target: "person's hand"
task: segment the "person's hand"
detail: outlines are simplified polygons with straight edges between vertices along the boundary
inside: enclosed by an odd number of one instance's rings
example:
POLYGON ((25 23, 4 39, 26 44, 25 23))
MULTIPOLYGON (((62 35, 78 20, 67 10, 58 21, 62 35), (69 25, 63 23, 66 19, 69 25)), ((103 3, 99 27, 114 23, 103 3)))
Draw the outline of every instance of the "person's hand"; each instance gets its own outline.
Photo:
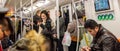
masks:
POLYGON ((56 38, 57 38, 57 34, 53 34, 53 37, 56 38))
POLYGON ((42 24, 42 22, 38 22, 37 24, 38 26, 42 24))
POLYGON ((90 47, 86 46, 85 46, 81 48, 81 51, 90 51, 90 47))
POLYGON ((37 23, 38 27, 40 24, 41 23, 37 23))

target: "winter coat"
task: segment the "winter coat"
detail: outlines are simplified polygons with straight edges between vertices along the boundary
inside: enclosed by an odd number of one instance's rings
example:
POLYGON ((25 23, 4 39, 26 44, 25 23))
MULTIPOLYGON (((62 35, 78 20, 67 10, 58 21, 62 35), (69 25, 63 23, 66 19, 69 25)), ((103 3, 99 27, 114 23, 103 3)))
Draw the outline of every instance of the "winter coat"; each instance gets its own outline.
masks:
POLYGON ((33 22, 34 22, 33 26, 34 30, 37 30, 35 31, 39 32, 39 26, 37 25, 38 21, 39 21, 43 20, 38 16, 36 15, 34 16, 33 17, 33 22))
MULTIPOLYGON (((63 37, 66 29, 65 25, 65 21, 63 17, 59 17, 59 31, 60 37, 63 37)), ((54 32, 54 34, 57 34, 57 19, 56 21, 56 26, 54 32)))
POLYGON ((120 48, 117 46, 119 44, 117 38, 109 31, 100 25, 99 26, 99 30, 96 35, 93 39, 93 41, 91 45, 91 51, 116 51, 120 48))

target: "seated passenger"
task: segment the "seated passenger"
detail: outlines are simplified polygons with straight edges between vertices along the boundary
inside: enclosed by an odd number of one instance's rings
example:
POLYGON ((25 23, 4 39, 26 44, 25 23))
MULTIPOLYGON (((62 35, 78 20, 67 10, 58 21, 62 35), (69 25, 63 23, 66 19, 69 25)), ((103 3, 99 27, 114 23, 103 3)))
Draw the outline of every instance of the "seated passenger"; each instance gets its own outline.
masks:
POLYGON ((86 21, 84 25, 84 26, 94 38, 93 39, 92 43, 90 47, 86 47, 88 46, 82 48, 81 51, 120 51, 119 49, 120 49, 118 40, 117 39, 110 31, 106 29, 100 24, 99 24, 95 21, 91 19, 90 19, 86 21))

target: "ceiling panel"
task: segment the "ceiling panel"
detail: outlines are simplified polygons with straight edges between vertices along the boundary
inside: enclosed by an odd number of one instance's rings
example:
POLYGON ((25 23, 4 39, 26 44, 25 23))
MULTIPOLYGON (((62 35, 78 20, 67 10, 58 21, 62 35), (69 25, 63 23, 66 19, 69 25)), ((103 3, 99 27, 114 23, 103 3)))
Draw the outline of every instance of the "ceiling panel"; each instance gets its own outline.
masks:
MULTIPOLYGON (((25 5, 23 6, 27 5, 26 6, 29 5, 30 5, 31 1, 31 0, 7 0, 6 5, 6 7, 11 7, 15 8, 16 5, 16 9, 20 8, 20 2, 22 1, 22 5, 25 5)), ((33 2, 34 2, 38 0, 33 0, 33 2)))
MULTIPOLYGON (((20 2, 21 0, 7 0, 6 5, 7 6, 13 7, 14 10, 15 6, 16 6, 17 11, 19 11, 21 7, 20 6, 20 2)), ((49 4, 41 7, 42 8, 47 8, 45 9, 54 8, 56 5, 56 0, 48 0, 51 2, 49 4)), ((61 6, 66 4, 71 3, 72 0, 59 0, 59 5, 61 6)), ((28 7, 29 5, 30 7, 31 0, 22 0, 22 6, 23 5, 28 7)), ((41 1, 39 0, 33 0, 34 3, 38 1, 41 1)), ((77 1, 79 0, 75 0, 73 1, 77 1)))

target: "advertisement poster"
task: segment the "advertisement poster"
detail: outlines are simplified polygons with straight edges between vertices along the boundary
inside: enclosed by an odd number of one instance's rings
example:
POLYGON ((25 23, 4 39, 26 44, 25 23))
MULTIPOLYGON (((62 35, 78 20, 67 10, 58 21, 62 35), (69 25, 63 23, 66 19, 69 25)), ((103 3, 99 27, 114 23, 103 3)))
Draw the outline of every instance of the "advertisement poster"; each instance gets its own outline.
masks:
POLYGON ((109 10, 110 9, 109 0, 95 0, 94 5, 95 3, 95 11, 100 11, 109 10))

